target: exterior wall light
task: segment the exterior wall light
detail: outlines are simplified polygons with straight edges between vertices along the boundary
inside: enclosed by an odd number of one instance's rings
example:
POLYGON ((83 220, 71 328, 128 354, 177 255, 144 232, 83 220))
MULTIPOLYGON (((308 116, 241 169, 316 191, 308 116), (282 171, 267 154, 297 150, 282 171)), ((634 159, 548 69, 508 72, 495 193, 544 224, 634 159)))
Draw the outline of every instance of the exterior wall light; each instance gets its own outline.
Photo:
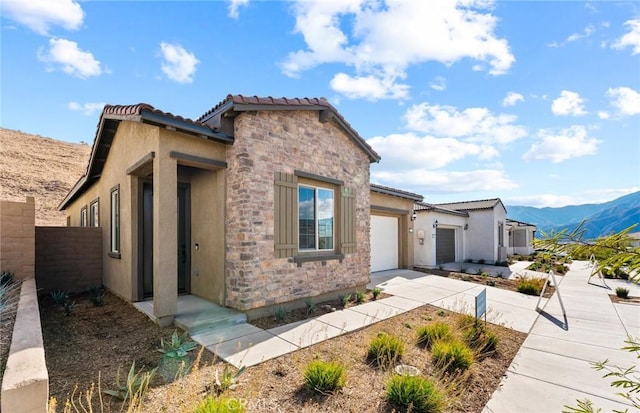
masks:
POLYGON ((433 228, 437 228, 438 226, 438 220, 435 220, 434 224, 433 222, 433 228))
POLYGON ((415 221, 417 218, 417 213, 414 211, 411 217, 411 221, 415 221))
POLYGON ((469 226, 468 223, 465 223, 464 228, 464 230, 468 230, 469 226))

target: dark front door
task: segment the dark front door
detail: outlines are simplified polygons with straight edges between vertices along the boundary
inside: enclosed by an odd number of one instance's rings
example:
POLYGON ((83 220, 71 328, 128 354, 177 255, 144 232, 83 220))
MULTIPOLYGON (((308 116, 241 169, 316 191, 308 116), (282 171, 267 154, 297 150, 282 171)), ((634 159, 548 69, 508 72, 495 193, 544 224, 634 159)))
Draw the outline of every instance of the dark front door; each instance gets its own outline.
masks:
POLYGON ((188 184, 179 184, 177 193, 178 195, 178 201, 177 228, 178 232, 177 237, 177 246, 178 272, 177 276, 178 282, 178 292, 184 294, 189 293, 190 287, 190 222, 190 189, 188 184))
POLYGON ((455 261, 455 229, 436 228, 436 264, 440 264, 455 261))
POLYGON ((153 297, 153 184, 146 182, 142 184, 141 223, 141 235, 142 239, 141 246, 141 263, 142 285, 143 298, 153 297))

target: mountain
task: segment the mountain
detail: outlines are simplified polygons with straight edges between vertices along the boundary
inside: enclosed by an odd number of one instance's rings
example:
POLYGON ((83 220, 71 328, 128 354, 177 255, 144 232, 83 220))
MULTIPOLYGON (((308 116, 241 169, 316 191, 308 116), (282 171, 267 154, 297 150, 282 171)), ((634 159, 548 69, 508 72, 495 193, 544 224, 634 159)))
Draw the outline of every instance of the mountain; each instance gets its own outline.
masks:
POLYGON ((0 128, 0 199, 12 201, 24 202, 27 195, 35 197, 36 217, 36 225, 43 226, 66 226, 65 214, 57 210, 58 205, 80 177, 84 174, 90 154, 91 147, 87 145, 69 143, 8 129, 0 128))
MULTIPOLYGON (((573 230, 582 220, 586 220, 585 227, 585 237, 594 238, 623 230, 634 224, 640 224, 640 191, 604 203, 576 205, 557 208, 539 208, 524 206, 507 206, 508 218, 524 222, 535 224, 539 231, 548 232, 552 230, 557 231, 564 229, 573 230)), ((633 231, 638 232, 640 228, 636 227, 633 231)))

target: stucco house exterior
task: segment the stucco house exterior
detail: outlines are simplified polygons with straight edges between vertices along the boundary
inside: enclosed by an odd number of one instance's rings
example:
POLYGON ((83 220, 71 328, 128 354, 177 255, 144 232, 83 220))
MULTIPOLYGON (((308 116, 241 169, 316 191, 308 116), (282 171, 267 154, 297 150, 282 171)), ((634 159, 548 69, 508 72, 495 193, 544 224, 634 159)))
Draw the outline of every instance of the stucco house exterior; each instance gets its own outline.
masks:
POLYGON ((537 227, 533 224, 523 222, 510 219, 507 219, 508 243, 509 250, 508 251, 508 255, 529 255, 534 253, 534 249, 533 242, 535 238, 535 234, 537 227))
POLYGON ((93 225, 102 227, 105 252, 102 281, 106 287, 128 301, 153 300, 154 318, 162 325, 169 325, 177 312, 177 294, 194 294, 218 304, 248 312, 311 297, 332 296, 366 286, 369 280, 370 268, 369 222, 370 212, 369 164, 381 158, 325 99, 278 99, 230 95, 195 121, 143 105, 105 106, 100 117, 89 163, 85 174, 61 203, 60 208, 66 212, 69 226, 93 225))
POLYGON ((416 218, 414 226, 414 232, 417 242, 414 243, 416 265, 431 267, 448 262, 460 262, 470 259, 475 261, 482 260, 488 264, 500 263, 506 261, 508 252, 508 234, 506 214, 506 209, 499 198, 451 203, 431 204, 419 202, 415 204, 416 218))

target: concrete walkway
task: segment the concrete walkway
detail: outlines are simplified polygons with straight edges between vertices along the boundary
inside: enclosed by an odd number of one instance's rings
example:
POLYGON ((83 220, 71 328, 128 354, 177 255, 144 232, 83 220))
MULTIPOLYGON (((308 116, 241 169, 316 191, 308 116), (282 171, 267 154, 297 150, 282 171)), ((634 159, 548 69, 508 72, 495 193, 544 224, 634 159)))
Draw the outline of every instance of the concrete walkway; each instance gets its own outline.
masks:
MULTIPOLYGON (((372 282, 382 287, 385 293, 393 296, 294 323, 266 330, 261 329, 249 324, 243 324, 192 333, 193 339, 229 363, 237 367, 254 365, 320 342, 370 325, 427 304, 431 304, 457 312, 473 314, 475 297, 484 287, 476 284, 408 270, 394 270, 372 274, 372 282)), ((488 320, 527 333, 531 328, 538 314, 535 310, 537 298, 487 286, 487 297, 488 320)))
POLYGON ((632 407, 622 403, 623 399, 615 394, 621 390, 610 387, 611 379, 603 379, 604 372, 595 371, 589 362, 608 360, 610 365, 624 367, 637 366, 638 360, 635 354, 620 350, 629 335, 640 337, 640 307, 628 304, 613 304, 607 294, 615 294, 615 287, 624 285, 634 297, 640 295, 640 287, 620 280, 605 280, 611 289, 605 288, 597 277, 590 278, 591 269, 586 262, 574 262, 565 277, 558 277, 560 285, 559 291, 567 313, 566 321, 556 294, 546 304, 508 370, 507 374, 485 408, 484 413, 517 412, 561 412, 565 405, 577 406, 576 400, 589 399, 606 413, 615 409, 632 411, 632 407))

